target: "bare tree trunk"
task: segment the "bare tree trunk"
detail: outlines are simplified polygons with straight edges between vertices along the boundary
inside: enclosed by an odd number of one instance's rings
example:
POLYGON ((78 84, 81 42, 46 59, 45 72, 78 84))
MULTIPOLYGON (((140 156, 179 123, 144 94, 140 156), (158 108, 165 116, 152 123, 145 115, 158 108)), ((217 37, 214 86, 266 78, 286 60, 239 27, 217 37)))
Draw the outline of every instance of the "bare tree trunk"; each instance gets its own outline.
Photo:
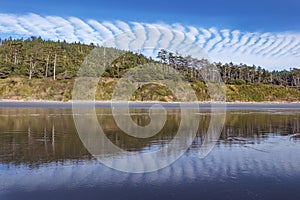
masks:
POLYGON ((32 68, 31 70, 32 66, 31 68, 31 63, 30 63, 29 76, 29 81, 32 77, 32 68))
POLYGON ((31 61, 30 68, 29 79, 31 79, 36 65, 36 63, 32 63, 31 61))
POLYGON ((223 80, 225 84, 227 81, 227 77, 226 72, 227 74, 226 65, 224 68, 224 75, 223 80))
POLYGON ((14 65, 18 64, 17 63, 17 53, 15 51, 14 56, 14 65))
POLYGON ((33 71, 32 66, 32 57, 30 58, 29 71, 29 81, 32 77, 32 69, 33 71))
POLYGON ((213 67, 210 67, 211 75, 211 80, 209 81, 215 82, 215 72, 213 67))
POLYGON ((46 60, 45 76, 46 78, 48 76, 48 72, 49 60, 49 53, 46 60))
POLYGON ((56 80, 56 66, 57 58, 57 54, 55 54, 54 63, 54 67, 53 71, 54 75, 53 74, 53 79, 56 80))

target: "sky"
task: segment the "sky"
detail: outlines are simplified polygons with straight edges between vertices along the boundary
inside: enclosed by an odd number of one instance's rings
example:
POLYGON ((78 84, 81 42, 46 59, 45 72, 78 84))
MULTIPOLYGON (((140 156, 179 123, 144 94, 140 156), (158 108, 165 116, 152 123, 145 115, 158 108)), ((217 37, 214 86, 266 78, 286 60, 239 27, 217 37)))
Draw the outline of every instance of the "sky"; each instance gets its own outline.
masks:
MULTIPOLYGON (((142 1, 138 0, 83 1, 75 0, 60 1, 56 0, 47 1, 37 0, 28 0, 24 1, 18 0, 0 0, 0 38, 6 38, 10 36, 17 37, 41 36, 46 39, 57 40, 77 41, 100 44, 125 32, 130 32, 144 44, 151 41, 155 43, 156 48, 176 48, 176 45, 190 43, 204 50, 213 61, 242 63, 259 65, 270 70, 277 69, 287 69, 300 66, 300 1, 296 0, 255 0, 249 1, 243 0, 187 0, 183 1, 175 0, 171 1, 155 0, 142 1)), ((130 43, 126 47, 130 49, 130 43)))

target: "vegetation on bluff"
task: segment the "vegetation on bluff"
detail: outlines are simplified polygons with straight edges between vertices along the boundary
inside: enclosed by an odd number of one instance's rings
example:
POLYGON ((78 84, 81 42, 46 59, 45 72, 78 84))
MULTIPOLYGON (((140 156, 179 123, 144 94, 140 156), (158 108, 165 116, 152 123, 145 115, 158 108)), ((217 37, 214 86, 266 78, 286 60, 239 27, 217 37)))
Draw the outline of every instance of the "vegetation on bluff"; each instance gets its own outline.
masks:
MULTIPOLYGON (((300 101, 300 69, 292 68, 290 70, 276 71, 269 71, 259 66, 241 64, 237 65, 232 63, 210 63, 204 59, 199 60, 188 56, 183 56, 175 52, 168 52, 163 49, 158 52, 157 59, 148 58, 141 54, 125 51, 121 51, 122 55, 115 59, 102 75, 102 79, 99 81, 96 96, 96 100, 106 100, 111 98, 113 91, 119 79, 130 69, 150 63, 162 64, 163 70, 168 71, 171 69, 175 69, 188 80, 195 91, 199 101, 210 99, 203 75, 203 70, 208 70, 210 78, 209 79, 213 81, 223 80, 226 84, 226 95, 227 101, 300 101)), ((65 41, 47 41, 36 37, 32 37, 27 39, 9 39, 1 40, 0 51, 0 99, 24 99, 31 100, 35 99, 54 100, 70 100, 73 87, 74 80, 79 69, 87 55, 97 46, 93 44, 69 43, 65 41)), ((171 90, 161 85, 153 83, 147 83, 138 89, 133 95, 131 100, 148 100, 175 101, 178 99, 174 95, 171 90)), ((159 77, 163 79, 167 77, 159 77)))

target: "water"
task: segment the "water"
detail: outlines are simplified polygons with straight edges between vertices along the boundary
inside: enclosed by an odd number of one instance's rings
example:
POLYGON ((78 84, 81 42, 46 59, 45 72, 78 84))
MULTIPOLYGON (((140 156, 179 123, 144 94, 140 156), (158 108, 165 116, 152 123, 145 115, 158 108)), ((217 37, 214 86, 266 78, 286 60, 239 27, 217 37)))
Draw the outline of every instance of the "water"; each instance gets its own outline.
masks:
MULTIPOLYGON (((76 131, 71 108, 69 104, 23 104, 14 103, 6 104, 0 104, 0 199, 147 199, 296 199, 300 199, 299 187, 300 183, 300 104, 255 104, 227 105, 226 121, 218 141, 212 151, 203 159, 199 158, 199 151, 206 135, 211 116, 209 105, 203 105, 198 113, 200 125, 195 138, 190 148, 175 162, 169 166, 154 172, 146 173, 126 173, 109 168, 93 157, 85 147, 76 131)), ((166 104, 167 120, 165 125, 159 133, 149 138, 139 139, 127 135, 118 128, 113 118, 111 109, 106 105, 98 105, 96 111, 98 120, 106 135, 113 143, 130 152, 140 152, 147 153, 168 145, 171 140, 175 138, 182 116, 178 106, 166 104)), ((148 105, 137 104, 130 110, 132 120, 142 126, 149 124, 148 105)))

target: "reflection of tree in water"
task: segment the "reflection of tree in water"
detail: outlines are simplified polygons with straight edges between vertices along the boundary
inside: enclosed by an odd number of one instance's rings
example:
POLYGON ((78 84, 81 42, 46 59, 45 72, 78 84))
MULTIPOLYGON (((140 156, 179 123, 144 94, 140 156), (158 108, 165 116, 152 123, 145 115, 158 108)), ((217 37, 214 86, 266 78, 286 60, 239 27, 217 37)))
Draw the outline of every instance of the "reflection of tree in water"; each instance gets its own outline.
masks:
POLYGON ((61 109, 2 109, 0 112, 0 141, 1 145, 0 152, 0 158, 1 162, 12 163, 16 164, 25 163, 32 165, 43 163, 63 161, 66 159, 79 159, 92 158, 85 149, 76 134, 74 123, 72 121, 72 115, 71 110, 61 109))
MULTIPOLYGON (((29 109, 0 109, 0 163, 22 164, 23 163, 34 166, 44 163, 57 162, 62 162, 68 160, 72 160, 77 161, 83 159, 91 159, 92 157, 83 145, 76 132, 71 109, 29 109)), ((221 135, 220 142, 227 144, 243 144, 247 142, 259 143, 274 135, 290 135, 293 140, 299 138, 300 126, 300 113, 279 112, 239 111, 227 111, 226 122, 221 135)), ((106 135, 113 143, 126 150, 131 151, 144 151, 166 145, 170 142, 177 132, 181 119, 180 114, 180 110, 167 110, 167 120, 165 126, 159 133, 152 137, 143 139, 132 137, 122 132, 117 126, 109 109, 97 109, 98 120, 106 135)), ((200 122, 198 132, 191 149, 200 148, 210 120, 209 111, 203 111, 199 114, 200 122)), ((150 122, 147 109, 136 109, 131 111, 131 118, 140 126, 146 125, 150 122)))
POLYGON ((227 113, 225 125, 221 135, 221 138, 224 143, 243 143, 243 138, 253 143, 259 143, 264 140, 270 137, 277 135, 291 135, 296 134, 300 132, 300 121, 299 123, 300 116, 299 112, 295 113, 288 111, 271 111, 267 112, 261 111, 228 111, 227 113))

